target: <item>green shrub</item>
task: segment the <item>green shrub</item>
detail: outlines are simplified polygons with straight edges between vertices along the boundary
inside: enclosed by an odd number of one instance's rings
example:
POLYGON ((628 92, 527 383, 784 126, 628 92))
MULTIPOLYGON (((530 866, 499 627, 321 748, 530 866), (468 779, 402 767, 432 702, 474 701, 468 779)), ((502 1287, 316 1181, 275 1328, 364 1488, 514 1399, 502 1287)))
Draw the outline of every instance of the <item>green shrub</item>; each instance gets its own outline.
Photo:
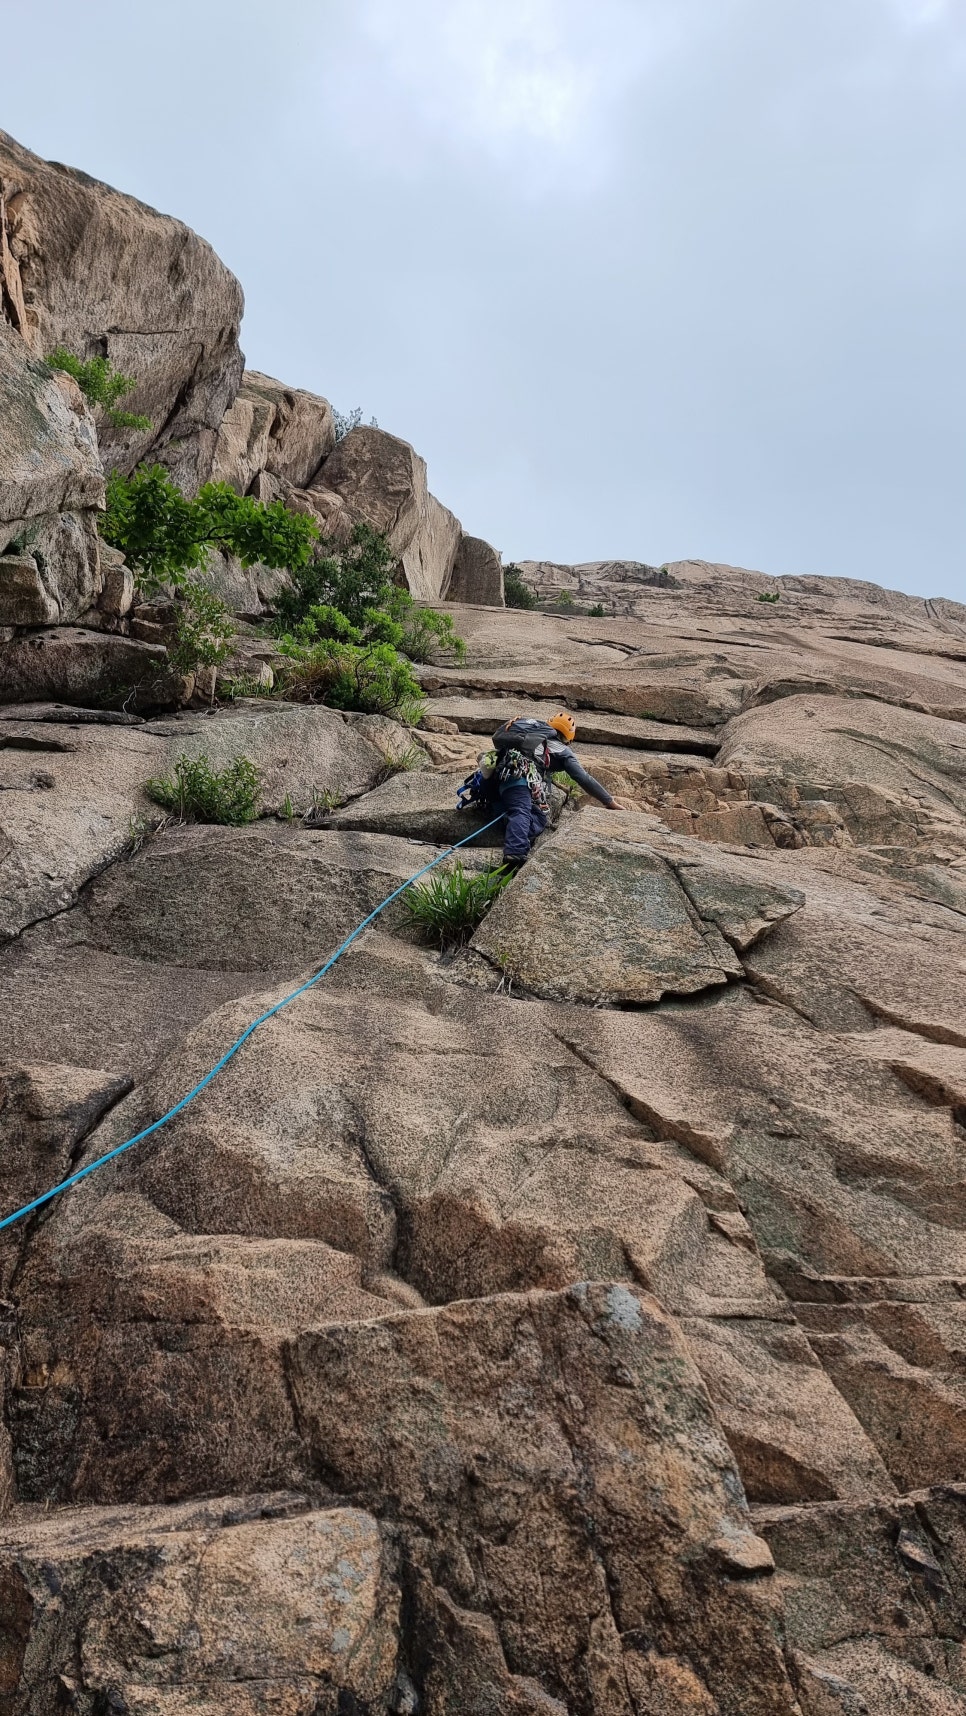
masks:
POLYGON ((145 789, 151 799, 183 820, 234 825, 243 825, 254 821, 258 815, 259 777, 256 767, 248 757, 236 757, 221 770, 214 770, 205 754, 192 758, 182 753, 171 775, 152 778, 146 782, 145 789))
POLYGON ((343 710, 396 716, 412 726, 420 719, 425 704, 422 691, 408 661, 400 657, 390 643, 363 645, 327 639, 307 646, 293 636, 281 638, 279 648, 287 660, 279 672, 281 694, 293 700, 326 704, 343 710))
POLYGON ((106 357, 96 356, 86 361, 79 359, 63 346, 59 346, 45 359, 51 368, 65 371, 73 377, 90 404, 102 407, 107 418, 114 427, 147 430, 153 426, 150 417, 118 410, 118 401, 134 391, 137 381, 114 369, 106 357))
POLYGON ((591 606, 587 611, 588 617, 605 617, 605 609, 603 603, 598 603, 591 606))
POLYGON ((459 663, 465 659, 466 651, 465 641, 455 631, 452 618, 428 608, 417 607, 407 596, 408 605, 402 614, 402 638, 399 646, 404 654, 417 663, 433 662, 439 654, 450 652, 459 663))
MULTIPOLYGON (((337 410, 333 410, 333 417, 336 443, 340 442, 352 430, 360 426, 362 421, 362 407, 357 407, 347 413, 343 413, 337 410)), ((378 428, 377 421, 373 415, 369 422, 369 427, 378 428)))
POLYGON ((308 556, 297 564, 288 562, 292 578, 292 588, 279 593, 275 600, 276 624, 280 631, 293 632, 315 606, 329 606, 336 609, 353 627, 362 628, 370 611, 392 611, 391 604, 401 593, 392 581, 397 559, 385 538, 366 523, 355 527, 350 545, 341 550, 331 543, 323 544, 324 551, 312 560, 308 556))
POLYGON ((236 555, 246 567, 259 562, 271 567, 297 570, 307 564, 319 530, 306 515, 290 513, 281 502, 263 504, 248 496, 239 496, 226 484, 206 483, 193 500, 184 496, 161 466, 141 467, 129 478, 113 472, 107 486, 107 508, 99 523, 103 538, 124 553, 140 587, 150 591, 166 584, 183 585, 192 571, 203 570, 209 546, 236 555))
POLYGON ((413 723, 423 710, 422 692, 409 663, 428 660, 447 650, 462 660, 466 645, 454 630, 450 617, 416 606, 410 594, 393 583, 396 559, 385 538, 365 523, 358 525, 346 549, 327 542, 324 553, 292 570, 292 584, 277 597, 275 625, 281 651, 289 660, 282 676, 282 693, 298 700, 322 702, 347 710, 395 715, 413 723))
POLYGON ((172 661, 183 673, 191 673, 203 666, 219 665, 230 654, 236 635, 234 622, 225 603, 210 590, 197 583, 186 583, 181 587, 176 624, 176 638, 168 653, 172 661))
POLYGON ((425 881, 413 885, 402 897, 411 924, 425 940, 436 943, 442 948, 461 945, 469 939, 511 878, 511 872, 504 869, 482 872, 466 872, 459 859, 448 872, 435 872, 425 881))
POLYGON ((756 600, 760 602, 773 604, 779 602, 781 598, 780 592, 776 590, 770 592, 760 593, 756 596, 756 600))
POLYGON ((539 607, 539 599, 535 592, 525 583, 517 567, 511 564, 506 567, 504 573, 504 594, 506 606, 510 608, 533 610, 539 607))

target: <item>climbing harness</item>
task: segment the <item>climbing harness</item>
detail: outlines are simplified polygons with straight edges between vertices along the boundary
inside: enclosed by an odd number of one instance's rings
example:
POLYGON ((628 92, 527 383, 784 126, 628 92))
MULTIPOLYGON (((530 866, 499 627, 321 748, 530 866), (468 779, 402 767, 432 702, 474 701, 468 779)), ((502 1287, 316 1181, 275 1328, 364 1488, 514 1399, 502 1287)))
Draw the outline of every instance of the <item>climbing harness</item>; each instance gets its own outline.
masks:
POLYGON ((158 1130, 188 1106, 228 1063, 257 1028, 319 982, 363 932, 395 899, 452 853, 505 819, 501 814, 452 845, 415 873, 381 902, 350 934, 312 977, 251 1022, 208 1073, 177 1103, 160 1118, 126 1141, 82 1168, 57 1185, 1 1220, 0 1231, 10 1226, 122 1154, 158 1130))

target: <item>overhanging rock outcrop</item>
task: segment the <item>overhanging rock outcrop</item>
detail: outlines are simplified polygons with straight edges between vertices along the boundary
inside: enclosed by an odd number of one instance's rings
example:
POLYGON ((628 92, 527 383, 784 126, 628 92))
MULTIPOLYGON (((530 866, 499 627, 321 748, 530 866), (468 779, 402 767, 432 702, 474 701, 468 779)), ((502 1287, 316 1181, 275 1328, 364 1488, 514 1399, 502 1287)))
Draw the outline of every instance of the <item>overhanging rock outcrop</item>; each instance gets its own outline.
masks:
POLYGON ((82 359, 101 353, 138 384, 127 407, 152 419, 150 430, 117 430, 105 421, 98 426, 105 465, 129 471, 144 458, 160 459, 189 493, 209 475, 220 424, 237 391, 243 367, 238 334, 244 299, 238 282, 206 242, 182 223, 72 168, 40 159, 5 133, 0 133, 0 216, 4 314, 39 358, 62 344, 82 359))

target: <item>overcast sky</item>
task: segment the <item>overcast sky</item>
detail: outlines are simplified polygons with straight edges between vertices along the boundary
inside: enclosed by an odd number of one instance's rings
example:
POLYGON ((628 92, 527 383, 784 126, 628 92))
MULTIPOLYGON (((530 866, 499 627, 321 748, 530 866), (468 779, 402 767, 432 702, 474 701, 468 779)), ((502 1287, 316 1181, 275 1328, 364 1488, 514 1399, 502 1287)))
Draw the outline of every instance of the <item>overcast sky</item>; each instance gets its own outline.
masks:
POLYGON ((37 153, 78 166, 185 220, 208 238, 242 281, 248 302, 241 340, 250 365, 374 416, 427 457, 433 492, 509 559, 708 558, 777 573, 848 574, 923 594, 966 598, 966 338, 965 331, 966 0, 488 0, 172 0, 151 9, 122 0, 6 0, 2 125, 37 153))

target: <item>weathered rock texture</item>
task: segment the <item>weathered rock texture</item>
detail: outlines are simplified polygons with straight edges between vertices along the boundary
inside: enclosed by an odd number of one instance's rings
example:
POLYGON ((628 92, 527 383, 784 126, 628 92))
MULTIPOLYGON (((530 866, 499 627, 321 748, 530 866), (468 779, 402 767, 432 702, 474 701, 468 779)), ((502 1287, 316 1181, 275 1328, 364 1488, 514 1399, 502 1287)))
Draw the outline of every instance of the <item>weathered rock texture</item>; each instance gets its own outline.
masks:
POLYGON ((106 466, 130 470, 144 457, 160 458, 184 487, 195 486, 209 475, 219 426, 237 391, 243 365, 237 339, 243 304, 240 285, 203 240, 177 221, 67 166, 42 160, 0 132, 0 252, 4 314, 39 358, 62 344, 82 359, 100 352, 139 384, 125 407, 152 418, 151 430, 114 430, 106 421, 98 426, 106 466))
POLYGON ((72 379, 32 358, 21 337, 0 318, 0 627, 35 627, 73 620, 92 604, 102 585, 95 511, 104 504, 104 482, 95 430, 85 402, 72 379))
MULTIPOLYGON (((655 1716, 962 1716, 966 1701, 966 609, 824 578, 784 580, 702 563, 523 568, 543 593, 607 612, 497 613, 499 561, 432 498, 414 449, 373 427, 334 444, 326 401, 251 374, 235 398, 234 286, 199 240, 107 189, 4 144, 0 152, 8 452, 0 485, 18 542, 0 562, 2 705, 0 709, 0 1190, 8 1212, 148 1129, 206 1077, 254 1020, 267 1016, 185 1109, 0 1239, 0 1713, 10 1716, 655 1716), (416 734, 387 719, 260 702, 156 720, 105 705, 108 679, 166 672, 164 605, 133 611, 127 569, 108 555, 51 579, 18 524, 83 535, 100 500, 100 468, 84 409, 26 351, 74 334, 148 377, 155 399, 181 374, 158 444, 183 437, 186 482, 211 465, 238 489, 306 508, 343 540, 362 519, 384 528, 415 594, 459 593, 465 661, 421 670, 428 704, 416 734), (399 899, 318 984, 300 988, 361 920, 457 839, 468 875, 492 864, 502 831, 455 809, 455 789, 504 719, 574 708, 581 756, 624 805, 618 813, 554 788, 555 826, 459 951, 421 944, 399 899), (144 783, 184 753, 258 764, 263 817, 250 827, 154 826, 144 783)), ((270 580, 225 563, 217 573, 243 613, 271 601, 270 580)), ((270 672, 271 641, 242 626, 237 671, 270 672)))
POLYGON ((503 568, 499 553, 485 540, 463 534, 460 540, 448 589, 444 592, 450 601, 504 607, 503 568))

